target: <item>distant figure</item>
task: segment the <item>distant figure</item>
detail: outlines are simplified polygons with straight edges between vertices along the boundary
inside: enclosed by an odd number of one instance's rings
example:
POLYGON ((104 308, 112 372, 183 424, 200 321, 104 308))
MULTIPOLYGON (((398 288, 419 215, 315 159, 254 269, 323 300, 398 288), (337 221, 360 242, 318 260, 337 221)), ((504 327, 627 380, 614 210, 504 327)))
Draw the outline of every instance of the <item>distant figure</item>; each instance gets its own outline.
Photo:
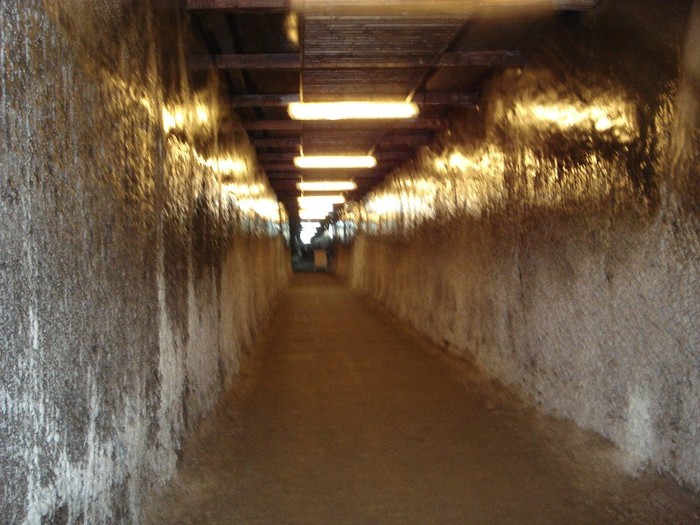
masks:
POLYGON ((328 264, 328 259, 326 250, 322 248, 314 249, 314 267, 316 271, 326 271, 328 264))

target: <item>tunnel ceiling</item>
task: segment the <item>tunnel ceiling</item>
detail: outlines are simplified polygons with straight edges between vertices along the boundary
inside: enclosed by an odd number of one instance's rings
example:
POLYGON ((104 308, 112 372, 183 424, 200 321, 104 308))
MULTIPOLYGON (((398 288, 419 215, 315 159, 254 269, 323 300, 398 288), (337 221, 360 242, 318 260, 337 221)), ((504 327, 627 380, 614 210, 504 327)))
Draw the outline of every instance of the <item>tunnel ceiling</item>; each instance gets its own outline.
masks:
POLYGON ((430 143, 436 133, 447 127, 447 115, 456 108, 477 108, 483 83, 496 70, 523 65, 526 59, 519 44, 523 36, 545 17, 552 17, 556 11, 574 11, 594 8, 596 0, 532 0, 480 2, 465 0, 422 1, 305 0, 186 0, 195 38, 189 51, 189 69, 194 76, 207 76, 213 67, 221 77, 226 105, 238 114, 258 154, 258 158, 280 200, 285 204, 293 223, 298 219, 296 197, 300 195, 295 184, 300 180, 353 178, 359 187, 347 197, 358 201, 400 164, 411 158, 420 146, 430 143), (419 104, 420 116, 408 120, 368 121, 293 121, 287 114, 287 104, 293 101, 315 102, 367 100, 409 100, 419 104), (305 155, 372 154, 379 160, 376 168, 359 170, 298 170, 292 160, 301 150, 305 155))

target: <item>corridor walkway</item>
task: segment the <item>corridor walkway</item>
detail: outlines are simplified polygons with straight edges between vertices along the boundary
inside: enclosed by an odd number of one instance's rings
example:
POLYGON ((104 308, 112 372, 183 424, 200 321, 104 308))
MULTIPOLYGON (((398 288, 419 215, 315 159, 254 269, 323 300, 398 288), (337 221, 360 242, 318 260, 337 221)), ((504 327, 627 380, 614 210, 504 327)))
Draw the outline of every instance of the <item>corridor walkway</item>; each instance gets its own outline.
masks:
POLYGON ((511 524, 698 523, 698 499, 651 472, 635 480, 622 473, 622 457, 601 438, 527 408, 465 363, 449 358, 417 337, 363 297, 327 275, 295 275, 292 286, 243 375, 241 388, 230 394, 184 450, 177 480, 146 508, 150 523, 283 524, 511 524))

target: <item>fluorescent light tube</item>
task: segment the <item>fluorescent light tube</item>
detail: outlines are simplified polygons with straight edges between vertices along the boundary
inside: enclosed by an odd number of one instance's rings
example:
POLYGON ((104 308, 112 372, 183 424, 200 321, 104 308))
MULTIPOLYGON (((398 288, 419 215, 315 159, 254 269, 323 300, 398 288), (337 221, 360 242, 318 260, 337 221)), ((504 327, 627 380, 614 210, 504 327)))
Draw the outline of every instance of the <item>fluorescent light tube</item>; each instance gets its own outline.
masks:
POLYGON ((325 196, 301 196, 297 198, 298 203, 300 207, 305 208, 309 208, 319 206, 332 206, 336 204, 343 204, 345 200, 344 196, 340 195, 329 195, 325 196))
POLYGON ((379 102, 357 101, 349 101, 345 102, 307 103, 290 103, 288 107, 288 115, 295 120, 334 120, 357 119, 396 119, 413 118, 418 115, 419 109, 416 104, 405 102, 379 102))
POLYGON ((294 158, 294 163, 296 167, 304 169, 339 168, 372 168, 376 166, 377 162, 376 158, 372 156, 351 156, 335 155, 333 156, 298 156, 294 158))
POLYGON ((357 184, 353 181, 307 181, 303 182, 297 182, 296 187, 301 191, 317 192, 334 191, 351 191, 357 189, 357 184))

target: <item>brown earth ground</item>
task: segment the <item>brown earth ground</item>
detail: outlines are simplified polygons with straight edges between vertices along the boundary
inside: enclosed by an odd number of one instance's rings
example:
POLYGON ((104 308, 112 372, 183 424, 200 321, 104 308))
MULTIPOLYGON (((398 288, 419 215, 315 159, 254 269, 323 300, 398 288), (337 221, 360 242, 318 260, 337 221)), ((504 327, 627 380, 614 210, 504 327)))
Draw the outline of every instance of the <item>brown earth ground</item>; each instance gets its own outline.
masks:
POLYGON ((668 524, 700 523, 700 497, 649 470, 634 477, 627 472, 623 455, 604 439, 528 407, 468 363, 456 360, 430 345, 363 297, 326 274, 297 275, 266 333, 244 366, 237 389, 229 393, 185 446, 176 479, 145 507, 146 524, 604 524, 609 523, 668 524))

